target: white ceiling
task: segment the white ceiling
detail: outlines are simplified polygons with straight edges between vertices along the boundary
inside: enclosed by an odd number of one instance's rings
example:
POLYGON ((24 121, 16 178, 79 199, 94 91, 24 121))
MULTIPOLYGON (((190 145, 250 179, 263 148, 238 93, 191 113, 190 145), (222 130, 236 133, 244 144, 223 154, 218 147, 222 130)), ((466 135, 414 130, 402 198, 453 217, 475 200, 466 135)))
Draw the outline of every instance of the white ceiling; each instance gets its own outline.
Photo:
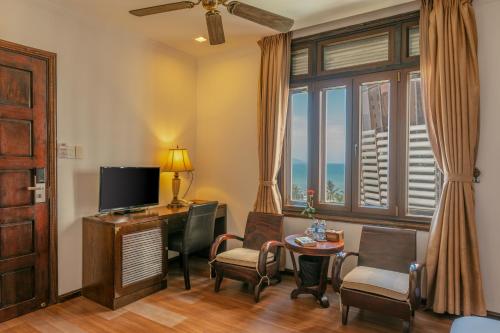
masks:
MULTIPOLYGON (((72 4, 78 9, 125 26, 138 32, 146 37, 163 43, 198 57, 211 54, 239 46, 250 41, 257 41, 260 37, 276 33, 275 31, 232 15, 228 13, 225 9, 221 9, 226 37, 226 44, 217 46, 210 46, 208 42, 199 44, 192 39, 199 36, 207 37, 204 13, 205 11, 201 5, 191 9, 154 15, 140 18, 132 16, 127 12, 130 10, 178 1, 179 0, 64 0, 65 4, 72 4)), ((241 1, 294 19, 295 23, 293 30, 315 25, 338 19, 369 12, 414 1, 412 0, 243 0, 241 1)))

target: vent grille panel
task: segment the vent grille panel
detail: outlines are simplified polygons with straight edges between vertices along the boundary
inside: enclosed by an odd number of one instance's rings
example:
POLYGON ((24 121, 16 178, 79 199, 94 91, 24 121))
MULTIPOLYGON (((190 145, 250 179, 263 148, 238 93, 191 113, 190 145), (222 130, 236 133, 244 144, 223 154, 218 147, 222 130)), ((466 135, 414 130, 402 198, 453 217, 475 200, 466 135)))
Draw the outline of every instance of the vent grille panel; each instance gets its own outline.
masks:
POLYGON ((149 230, 123 235, 122 240, 122 288, 130 285, 156 276, 162 274, 163 251, 162 232, 161 227, 149 230))

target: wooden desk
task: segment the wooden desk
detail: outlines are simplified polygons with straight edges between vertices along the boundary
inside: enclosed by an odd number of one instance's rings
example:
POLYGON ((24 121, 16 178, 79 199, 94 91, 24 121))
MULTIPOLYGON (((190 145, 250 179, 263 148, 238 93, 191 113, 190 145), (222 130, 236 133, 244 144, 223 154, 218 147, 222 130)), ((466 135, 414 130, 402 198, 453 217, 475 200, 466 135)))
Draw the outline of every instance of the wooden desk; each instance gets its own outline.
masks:
POLYGON ((285 237, 285 247, 289 250, 293 266, 295 280, 297 285, 297 289, 293 290, 291 294, 291 299, 296 299, 301 294, 312 294, 317 300, 321 307, 325 308, 329 307, 329 301, 325 294, 327 283, 327 278, 328 268, 331 256, 336 254, 344 249, 344 241, 336 242, 317 242, 316 246, 312 247, 305 247, 300 245, 295 242, 295 238, 305 236, 302 234, 296 234, 285 237), (294 252, 304 255, 319 257, 321 257, 320 279, 317 287, 313 288, 304 286, 300 277, 300 273, 295 260, 294 252))
MULTIPOLYGON (((168 234, 182 231, 186 221, 189 207, 176 208, 156 207, 143 212, 124 215, 111 214, 90 216, 83 218, 83 282, 82 295, 112 309, 118 308, 159 290, 167 287, 168 234)), ((227 208, 226 204, 220 204, 217 211, 215 228, 214 232, 215 236, 226 233, 227 221, 227 208)))

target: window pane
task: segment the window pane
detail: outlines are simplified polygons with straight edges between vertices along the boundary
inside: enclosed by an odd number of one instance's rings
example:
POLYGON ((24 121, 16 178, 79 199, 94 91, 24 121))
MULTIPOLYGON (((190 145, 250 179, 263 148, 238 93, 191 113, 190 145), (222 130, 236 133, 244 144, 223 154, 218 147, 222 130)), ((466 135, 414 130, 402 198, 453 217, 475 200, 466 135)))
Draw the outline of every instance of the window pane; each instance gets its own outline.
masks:
POLYGON ((304 75, 308 74, 309 70, 309 50, 310 49, 307 48, 298 50, 292 52, 291 61, 292 67, 292 71, 291 69, 292 76, 303 75, 304 75))
POLYGON ((420 37, 419 26, 414 26, 416 27, 411 27, 408 31, 408 41, 409 39, 408 46, 408 54, 410 57, 415 56, 419 56, 420 54, 420 37))
POLYGON ((411 215, 432 216, 436 207, 438 201, 440 190, 440 173, 436 165, 429 139, 424 117, 423 106, 421 98, 421 81, 419 72, 411 72, 408 78, 407 108, 408 116, 408 128, 407 167, 407 212, 411 215))
POLYGON ((390 81, 380 81, 376 82, 364 83, 360 85, 360 124, 359 153, 361 158, 359 160, 359 168, 360 172, 359 177, 359 205, 363 207, 380 208, 388 208, 389 186, 388 187, 389 164, 389 126, 390 94, 390 81))
POLYGON ((291 91, 291 105, 290 109, 291 113, 291 126, 290 130, 291 144, 291 164, 290 195, 292 201, 305 201, 308 183, 308 92, 304 89, 291 91))
POLYGON ((325 177, 323 186, 324 190, 324 202, 342 205, 345 205, 345 189, 346 137, 347 133, 346 126, 346 103, 347 91, 345 86, 327 88, 323 91, 325 103, 324 107, 325 121, 325 128, 324 135, 325 143, 324 147, 325 158, 324 173, 325 177))
POLYGON ((324 70, 332 70, 372 63, 380 62, 389 60, 389 33, 387 32, 382 34, 331 44, 324 47, 324 70))

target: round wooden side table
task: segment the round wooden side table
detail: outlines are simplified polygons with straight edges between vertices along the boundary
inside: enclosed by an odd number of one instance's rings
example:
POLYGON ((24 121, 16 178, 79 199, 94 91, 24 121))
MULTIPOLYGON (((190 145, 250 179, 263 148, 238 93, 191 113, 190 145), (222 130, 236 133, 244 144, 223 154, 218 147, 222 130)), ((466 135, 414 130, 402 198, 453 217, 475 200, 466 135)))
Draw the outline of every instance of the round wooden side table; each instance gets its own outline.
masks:
POLYGON ((298 244, 294 241, 298 237, 303 237, 303 234, 296 234, 285 237, 285 247, 289 250, 293 266, 295 280, 297 285, 297 289, 294 289, 291 294, 291 299, 296 299, 301 294, 310 294, 314 296, 322 308, 329 308, 329 302, 328 298, 325 294, 327 283, 327 276, 330 259, 331 256, 336 254, 344 249, 344 241, 336 242, 317 242, 315 246, 311 247, 305 247, 298 244), (314 287, 308 287, 304 286, 300 277, 294 253, 311 256, 321 257, 320 279, 318 285, 314 287))

